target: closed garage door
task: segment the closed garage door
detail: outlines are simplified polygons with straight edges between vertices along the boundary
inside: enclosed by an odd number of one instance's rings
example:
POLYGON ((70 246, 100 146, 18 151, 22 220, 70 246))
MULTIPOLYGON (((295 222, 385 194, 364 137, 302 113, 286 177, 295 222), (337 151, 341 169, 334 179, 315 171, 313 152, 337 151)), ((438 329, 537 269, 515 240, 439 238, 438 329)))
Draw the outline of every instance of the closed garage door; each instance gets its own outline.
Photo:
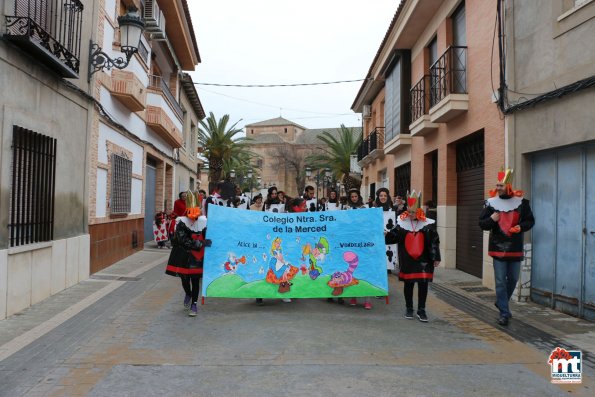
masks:
POLYGON ((482 277, 483 233, 477 223, 485 201, 484 186, 485 181, 484 172, 484 152, 483 133, 474 134, 472 138, 457 145, 457 212, 456 245, 456 268, 480 278, 482 277))
POLYGON ((584 147, 572 147, 538 154, 532 157, 532 188, 531 202, 536 222, 532 232, 533 255, 532 260, 531 295, 533 300, 565 312, 595 320, 595 144, 584 147))
POLYGON ((147 158, 145 188, 145 207, 144 230, 145 242, 152 241, 153 239, 153 222, 156 211, 155 199, 156 189, 155 182, 156 184, 156 163, 153 161, 147 158))

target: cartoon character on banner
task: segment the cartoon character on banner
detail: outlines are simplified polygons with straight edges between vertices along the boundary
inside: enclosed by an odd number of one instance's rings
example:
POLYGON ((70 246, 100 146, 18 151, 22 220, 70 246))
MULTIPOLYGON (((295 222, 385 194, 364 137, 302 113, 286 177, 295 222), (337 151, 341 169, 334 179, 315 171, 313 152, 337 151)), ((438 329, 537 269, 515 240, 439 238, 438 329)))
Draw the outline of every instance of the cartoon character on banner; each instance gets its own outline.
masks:
POLYGON ((223 266, 224 266, 225 273, 234 274, 239 264, 246 264, 246 257, 244 256, 237 258, 237 256, 233 253, 228 253, 228 258, 226 262, 225 262, 223 266))
MULTIPOLYGON (((386 264, 387 270, 393 271, 394 270, 396 271, 398 259, 397 250, 398 249, 396 244, 390 244, 386 246, 386 256, 387 260, 386 264)), ((384 232, 387 233, 394 229, 396 225, 396 212, 392 211, 383 211, 384 223, 384 232)))
POLYGON ((293 279, 299 270, 298 268, 285 261, 282 251, 281 245, 282 241, 280 237, 277 237, 273 239, 270 251, 271 255, 269 263, 269 267, 266 276, 266 282, 273 284, 279 285, 278 292, 283 293, 289 292, 291 284, 289 280, 293 279))
POLYGON ((319 241, 313 246, 309 243, 303 246, 302 251, 302 261, 305 261, 306 256, 308 256, 309 266, 309 275, 312 280, 315 280, 318 276, 322 274, 323 270, 320 264, 324 262, 327 254, 329 254, 330 249, 328 241, 325 237, 320 237, 319 241))
POLYGON ((343 259, 348 265, 348 269, 343 272, 337 272, 333 273, 330 279, 327 284, 329 287, 333 288, 332 295, 339 296, 343 293, 345 288, 353 285, 357 285, 359 282, 353 275, 359 263, 359 258, 354 252, 348 251, 343 254, 343 259))

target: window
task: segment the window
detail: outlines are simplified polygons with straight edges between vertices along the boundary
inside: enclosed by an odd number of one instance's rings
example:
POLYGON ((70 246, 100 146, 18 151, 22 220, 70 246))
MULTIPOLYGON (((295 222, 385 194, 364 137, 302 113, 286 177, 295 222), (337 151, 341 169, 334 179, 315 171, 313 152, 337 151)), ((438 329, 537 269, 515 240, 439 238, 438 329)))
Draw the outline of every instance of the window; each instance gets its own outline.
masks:
POLYGON ((54 212, 54 202, 57 140, 14 125, 13 129, 12 162, 12 181, 9 208, 9 238, 11 247, 45 241, 53 240, 54 212))
POLYGON ((287 133, 288 131, 288 129, 286 128, 284 128, 284 132, 287 133))
POLYGON ((257 162, 257 168, 262 169, 263 165, 263 161, 262 159, 258 159, 257 162))
POLYGON ((410 191, 411 168, 411 164, 410 162, 396 168, 395 171, 395 195, 398 195, 405 199, 407 192, 410 191))
POLYGON ((401 118, 401 61, 399 58, 387 76, 385 84, 385 142, 388 142, 395 137, 400 134, 401 118))
POLYGON ((465 4, 463 1, 452 15, 453 39, 454 52, 451 60, 453 77, 453 92, 462 93, 466 92, 466 54, 465 52, 467 43, 466 40, 466 27, 465 4))
POLYGON ((131 190, 132 168, 132 161, 122 156, 116 154, 112 154, 111 173, 112 171, 111 203, 111 214, 125 214, 130 212, 131 208, 131 190))

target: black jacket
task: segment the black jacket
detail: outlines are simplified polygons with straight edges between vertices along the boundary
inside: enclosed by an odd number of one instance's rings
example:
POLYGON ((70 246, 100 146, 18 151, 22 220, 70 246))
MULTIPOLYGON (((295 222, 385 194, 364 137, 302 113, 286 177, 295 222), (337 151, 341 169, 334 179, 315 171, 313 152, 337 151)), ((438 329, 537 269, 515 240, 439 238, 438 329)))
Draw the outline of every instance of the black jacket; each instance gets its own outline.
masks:
POLYGON ((385 239, 385 244, 398 244, 399 270, 399 279, 406 282, 421 281, 433 281, 434 261, 441 261, 439 246, 439 239, 438 234, 433 224, 422 227, 418 232, 423 234, 424 238, 424 247, 423 252, 419 258, 415 259, 408 254, 405 242, 408 234, 413 232, 405 229, 398 225, 386 234, 385 239))
MULTIPOLYGON (((496 211, 487 200, 479 219, 479 225, 482 230, 490 231, 488 254, 494 258, 505 261, 517 261, 523 259, 523 233, 531 229, 535 222, 529 203, 528 199, 522 199, 521 203, 514 211, 518 212, 519 216, 518 224, 521 228, 521 232, 509 235, 501 229, 499 223, 493 220, 490 216, 496 211)), ((501 197, 503 200, 507 197, 501 197)))

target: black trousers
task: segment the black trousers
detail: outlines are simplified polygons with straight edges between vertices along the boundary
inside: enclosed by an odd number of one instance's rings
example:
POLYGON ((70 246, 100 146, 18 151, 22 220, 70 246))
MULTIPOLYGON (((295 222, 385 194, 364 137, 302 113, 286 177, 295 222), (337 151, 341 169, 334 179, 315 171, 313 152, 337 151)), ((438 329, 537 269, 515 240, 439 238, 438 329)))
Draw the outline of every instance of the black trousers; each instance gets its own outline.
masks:
POLYGON ((184 290, 187 295, 191 296, 192 300, 192 303, 197 303, 200 290, 199 284, 202 277, 201 273, 198 275, 180 275, 181 280, 182 284, 184 290))
MULTIPOLYGON (((428 281, 417 281, 418 287, 418 311, 425 311, 426 302, 428 291, 428 281)), ((406 307, 409 309, 413 309, 413 294, 414 286, 416 282, 404 282, 404 295, 406 303, 406 307)))

